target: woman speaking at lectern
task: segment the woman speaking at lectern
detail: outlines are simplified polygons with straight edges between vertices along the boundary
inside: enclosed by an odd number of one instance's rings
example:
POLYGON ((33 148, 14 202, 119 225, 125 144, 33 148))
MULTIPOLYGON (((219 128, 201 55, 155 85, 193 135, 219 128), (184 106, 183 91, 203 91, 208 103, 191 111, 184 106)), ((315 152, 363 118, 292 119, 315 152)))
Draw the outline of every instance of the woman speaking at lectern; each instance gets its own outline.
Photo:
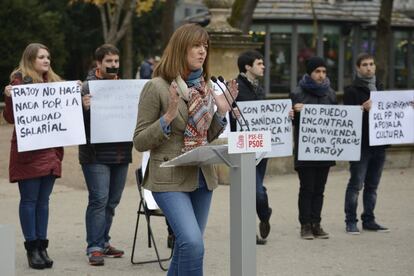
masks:
MULTIPOLYGON (((213 92, 209 78, 208 62, 210 41, 208 34, 202 27, 195 24, 186 24, 177 29, 172 36, 159 63, 154 71, 153 78, 144 87, 139 102, 137 123, 133 140, 135 148, 141 152, 150 150, 150 158, 143 182, 144 187, 152 191, 155 200, 162 210, 171 226, 176 237, 173 256, 167 275, 203 275, 203 260, 204 252, 203 235, 207 221, 213 189, 217 187, 218 181, 215 169, 212 165, 163 168, 159 165, 197 147, 205 145, 217 138, 227 124, 225 117, 230 108, 223 94, 217 95, 213 92)), ((229 86, 234 99, 238 92, 236 82, 232 81, 229 86)))

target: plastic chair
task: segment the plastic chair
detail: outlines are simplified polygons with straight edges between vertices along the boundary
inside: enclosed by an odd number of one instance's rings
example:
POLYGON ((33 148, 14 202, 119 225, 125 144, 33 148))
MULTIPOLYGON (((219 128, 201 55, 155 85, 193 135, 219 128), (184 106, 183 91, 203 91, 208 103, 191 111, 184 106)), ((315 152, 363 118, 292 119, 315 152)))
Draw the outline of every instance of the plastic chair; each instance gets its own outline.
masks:
POLYGON ((160 209, 152 210, 148 208, 147 204, 143 195, 142 181, 143 177, 142 170, 143 169, 139 168, 135 171, 136 175, 136 180, 140 198, 138 211, 137 212, 137 217, 131 257, 131 263, 135 265, 136 264, 140 264, 153 263, 158 262, 161 269, 167 272, 168 268, 163 266, 163 262, 169 261, 172 258, 174 245, 172 247, 170 256, 167 258, 161 258, 157 247, 151 226, 150 222, 151 220, 151 216, 160 217, 166 218, 160 209), (153 244, 157 259, 139 261, 134 261, 134 255, 137 241, 137 237, 140 215, 144 215, 146 219, 147 225, 148 244, 148 248, 151 248, 153 244))

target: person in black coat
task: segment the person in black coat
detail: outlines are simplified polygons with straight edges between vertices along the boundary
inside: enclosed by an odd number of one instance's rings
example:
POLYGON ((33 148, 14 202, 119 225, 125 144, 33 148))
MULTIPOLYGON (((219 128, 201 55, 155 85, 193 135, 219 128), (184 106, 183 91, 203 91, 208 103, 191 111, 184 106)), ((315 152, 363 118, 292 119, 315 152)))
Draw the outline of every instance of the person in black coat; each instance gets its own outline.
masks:
POLYGON ((299 177, 300 183, 300 187, 298 203, 299 209, 299 221, 301 225, 301 238, 306 239, 322 238, 324 239, 329 238, 329 234, 324 231, 320 225, 321 219, 321 214, 323 203, 324 191, 330 167, 335 165, 335 161, 302 161, 298 160, 299 133, 300 112, 306 104, 321 104, 328 105, 337 104, 335 92, 330 86, 330 82, 326 72, 326 65, 324 60, 319 57, 312 57, 307 62, 306 69, 307 73, 303 76, 295 90, 290 95, 294 112, 294 136, 295 140, 294 157, 295 158, 294 165, 299 177))
POLYGON ((346 232, 354 235, 361 234, 357 226, 358 221, 356 212, 357 208, 359 191, 364 187, 363 196, 363 204, 364 210, 361 216, 363 229, 379 232, 389 232, 389 229, 379 224, 375 221, 374 209, 376 204, 377 196, 377 190, 380 180, 385 160, 386 153, 385 150, 387 146, 369 146, 369 112, 372 103, 370 99, 370 94, 374 91, 383 90, 383 85, 376 80, 375 72, 376 68, 374 58, 371 54, 363 53, 358 56, 356 63, 356 69, 357 73, 352 84, 344 89, 344 105, 361 105, 363 109, 361 156, 360 161, 350 161, 350 178, 347 186, 345 198, 346 232))
POLYGON ((91 98, 90 94, 88 81, 99 80, 113 80, 118 79, 119 59, 119 50, 114 46, 110 44, 104 44, 96 49, 95 53, 96 67, 90 71, 87 78, 82 87, 82 99, 86 137, 87 143, 79 146, 79 159, 85 179, 88 190, 88 205, 86 213, 87 250, 89 264, 95 266, 100 266, 104 265, 104 257, 111 257, 118 258, 124 256, 124 251, 113 247, 110 243, 110 238, 109 234, 115 213, 115 209, 119 203, 123 192, 126 180, 129 163, 132 163, 132 142, 102 143, 91 143, 90 138, 90 102, 91 98))
MULTIPOLYGON (((265 98, 264 88, 259 84, 259 78, 263 76, 265 67, 263 61, 263 57, 259 52, 252 50, 242 53, 238 58, 238 62, 239 74, 236 79, 238 85, 239 93, 235 101, 247 101, 264 100, 265 98)), ((266 172, 268 158, 263 158, 256 167, 256 210, 260 221, 259 226, 261 239, 257 236, 257 244, 266 244, 266 239, 270 232, 270 225, 269 220, 272 213, 272 209, 269 206, 266 188, 263 184, 264 177, 266 172)), ((235 118, 231 117, 230 120, 232 131, 236 131, 237 127, 235 118)))

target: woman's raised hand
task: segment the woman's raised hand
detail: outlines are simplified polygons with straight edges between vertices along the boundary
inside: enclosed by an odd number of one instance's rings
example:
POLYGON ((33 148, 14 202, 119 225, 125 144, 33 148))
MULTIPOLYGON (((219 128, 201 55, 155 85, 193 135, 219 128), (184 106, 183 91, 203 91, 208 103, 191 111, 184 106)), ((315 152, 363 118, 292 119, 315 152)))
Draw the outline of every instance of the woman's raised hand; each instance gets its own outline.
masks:
POLYGON ((226 95, 224 95, 224 93, 217 95, 213 93, 217 107, 218 112, 221 116, 225 116, 226 112, 230 111, 232 109, 231 104, 233 103, 233 99, 235 99, 238 95, 238 85, 235 79, 231 81, 227 84, 229 91, 225 90, 226 95), (230 92, 231 96, 229 94, 230 92))
POLYGON ((164 114, 164 118, 167 124, 170 124, 175 118, 178 114, 178 104, 179 100, 178 87, 177 83, 174 81, 170 84, 169 91, 169 95, 168 108, 166 113, 164 114))
POLYGON ((8 97, 12 96, 11 95, 12 85, 7 85, 4 90, 4 94, 8 97))

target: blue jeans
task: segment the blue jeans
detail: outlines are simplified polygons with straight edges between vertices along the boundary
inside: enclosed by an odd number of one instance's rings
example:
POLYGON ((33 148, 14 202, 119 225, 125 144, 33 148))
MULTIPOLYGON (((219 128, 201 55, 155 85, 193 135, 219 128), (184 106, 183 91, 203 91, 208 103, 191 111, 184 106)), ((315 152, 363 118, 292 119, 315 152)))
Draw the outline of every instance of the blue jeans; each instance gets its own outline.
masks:
POLYGON ((154 192, 153 195, 155 200, 165 215, 172 228, 174 234, 176 238, 175 243, 173 257, 168 272, 167 276, 198 276, 203 275, 203 264, 204 250, 203 235, 207 222, 210 205, 212 196, 212 192, 208 190, 204 177, 200 169, 199 176, 199 188, 192 192, 154 192))
POLYGON ((23 234, 26 241, 31 241, 39 239, 47 239, 47 232, 49 212, 49 197, 52 191, 56 177, 52 175, 37 178, 22 180, 18 182, 20 194, 19 215, 23 234))
POLYGON ((270 217, 270 212, 266 187, 263 185, 263 181, 265 176, 267 165, 267 163, 268 159, 264 158, 259 163, 256 167, 256 211, 260 221, 268 221, 270 217))
POLYGON ((346 223, 355 223, 358 221, 356 212, 357 210, 359 191, 364 187, 363 196, 363 204, 364 210, 361 216, 362 222, 371 222, 375 220, 374 212, 377 196, 377 190, 380 180, 385 160, 385 150, 382 146, 381 148, 369 147, 361 151, 361 157, 360 161, 356 161, 350 162, 350 173, 351 175, 347 186, 345 198, 345 205, 346 223))
POLYGON ((82 164, 82 168, 89 194, 88 199, 88 204, 86 212, 87 252, 88 254, 94 251, 102 251, 109 243, 110 238, 109 233, 115 212, 115 208, 119 204, 125 184, 129 163, 123 164, 82 164))

